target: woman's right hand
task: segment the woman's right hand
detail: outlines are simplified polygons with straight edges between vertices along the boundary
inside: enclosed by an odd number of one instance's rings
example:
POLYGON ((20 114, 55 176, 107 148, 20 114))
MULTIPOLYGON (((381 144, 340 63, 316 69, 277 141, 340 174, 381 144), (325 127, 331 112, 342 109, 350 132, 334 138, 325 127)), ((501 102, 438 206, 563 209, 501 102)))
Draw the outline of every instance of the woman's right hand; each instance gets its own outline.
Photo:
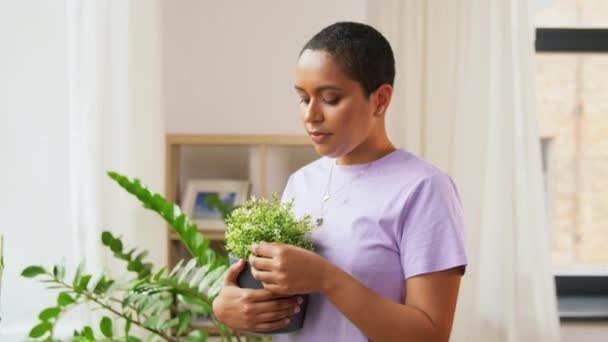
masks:
POLYGON ((285 298, 279 295, 274 294, 265 289, 244 289, 237 286, 237 277, 244 268, 246 261, 242 259, 231 266, 226 275, 223 288, 213 303, 213 310, 217 319, 233 329, 237 330, 262 333, 272 331, 286 326, 289 322, 289 318, 300 311, 301 297, 293 297, 285 298))

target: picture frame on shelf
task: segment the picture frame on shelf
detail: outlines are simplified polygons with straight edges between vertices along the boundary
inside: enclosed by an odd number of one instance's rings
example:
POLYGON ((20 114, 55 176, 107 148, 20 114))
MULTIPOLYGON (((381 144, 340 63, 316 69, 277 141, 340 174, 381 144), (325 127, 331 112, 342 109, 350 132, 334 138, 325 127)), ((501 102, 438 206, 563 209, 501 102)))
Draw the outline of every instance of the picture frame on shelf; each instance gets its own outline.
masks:
POLYGON ((206 201, 209 196, 216 194, 222 202, 235 206, 244 205, 249 195, 250 187, 250 182, 246 180, 216 179, 195 179, 187 182, 186 190, 182 202, 182 209, 202 231, 225 231, 227 228, 222 218, 221 212, 216 208, 209 207, 206 201))

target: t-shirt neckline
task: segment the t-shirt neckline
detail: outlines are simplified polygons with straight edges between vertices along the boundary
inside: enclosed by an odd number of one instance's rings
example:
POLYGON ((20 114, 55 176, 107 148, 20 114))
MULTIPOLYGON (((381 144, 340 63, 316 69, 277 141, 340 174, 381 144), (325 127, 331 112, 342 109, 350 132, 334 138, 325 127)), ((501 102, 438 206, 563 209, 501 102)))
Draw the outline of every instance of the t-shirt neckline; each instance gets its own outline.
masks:
POLYGON ((326 157, 328 167, 332 167, 332 163, 335 171, 340 172, 348 173, 353 172, 358 172, 364 169, 368 168, 372 169, 389 162, 397 156, 402 154, 405 150, 398 148, 393 151, 371 162, 358 164, 340 165, 336 164, 336 158, 332 158, 326 157))

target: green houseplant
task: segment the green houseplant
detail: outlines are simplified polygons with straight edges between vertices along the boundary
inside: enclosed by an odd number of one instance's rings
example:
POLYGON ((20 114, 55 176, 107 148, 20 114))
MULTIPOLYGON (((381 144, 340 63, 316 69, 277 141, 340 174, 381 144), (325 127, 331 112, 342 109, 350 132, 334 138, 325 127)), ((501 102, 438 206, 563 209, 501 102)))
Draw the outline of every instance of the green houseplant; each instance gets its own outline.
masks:
MULTIPOLYGON (((64 264, 57 264, 50 268, 35 265, 23 269, 22 276, 37 279, 46 284, 48 288, 58 290, 56 305, 43 309, 38 316, 39 321, 30 331, 29 338, 48 341, 59 341, 54 334, 55 326, 65 312, 75 306, 87 303, 105 311, 108 315, 102 317, 96 329, 88 325, 75 331, 69 341, 116 341, 137 342, 142 340, 132 334, 132 327, 136 326, 146 331, 148 341, 176 341, 201 342, 207 340, 208 334, 193 327, 193 319, 199 314, 212 316, 212 302, 221 289, 225 272, 229 266, 228 258, 219 256, 209 246, 209 241, 199 232, 198 228, 181 210, 177 205, 168 201, 158 193, 153 193, 137 179, 131 179, 114 172, 108 172, 109 176, 125 190, 136 197, 144 207, 157 213, 166 221, 182 242, 192 257, 188 262, 183 260, 170 270, 165 267, 158 269, 145 260, 147 252, 136 248, 126 249, 120 237, 113 236, 110 232, 104 231, 101 236, 102 242, 113 254, 115 258, 125 261, 127 274, 124 280, 112 279, 104 274, 88 274, 80 264, 68 281, 64 264), (118 324, 122 328, 117 332, 118 324)), ((212 323, 220 333, 222 341, 261 340, 257 337, 241 337, 217 320, 212 319, 212 323)), ((224 216, 228 216, 231 208, 220 207, 224 216)))
MULTIPOLYGON (((244 206, 237 208, 227 217, 226 221, 228 228, 226 234, 226 249, 230 254, 231 262, 236 262, 240 259, 249 259, 251 245, 263 242, 278 242, 295 246, 313 251, 313 244, 309 236, 310 232, 315 228, 311 221, 311 215, 306 215, 299 220, 292 211, 294 199, 286 203, 281 203, 277 193, 273 193, 270 200, 252 197, 244 206)), ((308 296, 304 294, 300 312, 292 317, 288 325, 271 333, 282 333, 295 331, 302 327, 308 300, 308 296)), ((263 284, 253 277, 250 264, 247 262, 244 269, 237 278, 238 285, 242 288, 252 288, 256 289, 263 288, 263 284)))

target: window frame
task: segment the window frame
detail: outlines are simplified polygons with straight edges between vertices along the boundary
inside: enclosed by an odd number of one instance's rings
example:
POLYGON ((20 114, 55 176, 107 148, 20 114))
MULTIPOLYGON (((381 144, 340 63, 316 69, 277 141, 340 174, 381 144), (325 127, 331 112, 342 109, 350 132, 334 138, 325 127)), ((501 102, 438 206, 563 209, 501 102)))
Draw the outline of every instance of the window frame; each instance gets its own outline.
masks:
MULTIPOLYGON (((560 321, 608 321, 608 274, 593 274, 583 272, 575 274, 554 274, 560 321)), ((535 53, 549 53, 553 52, 568 53, 608 53, 608 28, 550 28, 536 28, 535 37, 535 53)))

